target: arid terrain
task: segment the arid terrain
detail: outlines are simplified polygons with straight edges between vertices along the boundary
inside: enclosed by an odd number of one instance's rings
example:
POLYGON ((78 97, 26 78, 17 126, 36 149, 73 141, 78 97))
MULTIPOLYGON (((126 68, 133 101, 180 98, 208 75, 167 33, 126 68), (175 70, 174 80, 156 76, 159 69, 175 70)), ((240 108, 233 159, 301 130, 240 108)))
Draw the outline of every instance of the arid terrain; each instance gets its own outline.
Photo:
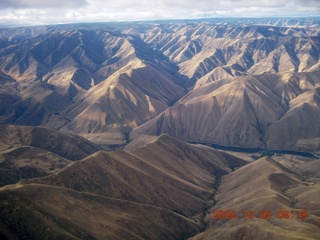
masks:
POLYGON ((275 19, 252 19, 213 19, 77 24, 8 28, 0 28, 0 239, 6 239, 265 239, 320 239, 320 18, 275 19), (227 213, 218 217, 215 211, 227 213))

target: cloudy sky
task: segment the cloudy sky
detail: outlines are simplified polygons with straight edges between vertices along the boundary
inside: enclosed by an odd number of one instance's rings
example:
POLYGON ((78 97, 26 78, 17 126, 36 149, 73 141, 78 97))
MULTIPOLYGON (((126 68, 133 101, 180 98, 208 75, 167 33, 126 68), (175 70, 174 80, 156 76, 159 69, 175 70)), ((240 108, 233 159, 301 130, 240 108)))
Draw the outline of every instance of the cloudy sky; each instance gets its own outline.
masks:
POLYGON ((116 21, 133 20, 175 19, 188 18, 219 17, 251 17, 274 16, 320 16, 320 0, 115 0, 111 1, 105 0, 0 0, 0 25, 35 25, 63 23, 116 21))

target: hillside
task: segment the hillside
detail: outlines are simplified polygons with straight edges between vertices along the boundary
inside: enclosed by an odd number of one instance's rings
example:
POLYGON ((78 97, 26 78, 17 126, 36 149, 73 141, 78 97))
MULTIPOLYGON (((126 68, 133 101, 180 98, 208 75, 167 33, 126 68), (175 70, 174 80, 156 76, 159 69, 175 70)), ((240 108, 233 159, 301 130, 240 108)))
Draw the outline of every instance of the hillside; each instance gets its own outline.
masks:
MULTIPOLYGON (((42 126, 57 130, 63 129, 80 135, 94 142, 105 145, 125 144, 131 131, 165 111, 181 98, 197 94, 197 89, 217 81, 235 77, 235 81, 241 81, 243 75, 259 79, 264 76, 277 79, 297 78, 289 74, 305 73, 313 89, 317 88, 318 80, 315 76, 318 71, 320 46, 319 37, 319 29, 315 27, 316 21, 302 19, 295 21, 256 19, 250 24, 233 22, 222 24, 212 20, 155 22, 122 24, 86 24, 6 29, 0 30, 0 57, 1 83, 0 97, 2 108, 0 115, 0 123, 7 124, 42 126)), ((242 127, 253 138, 248 143, 260 147, 268 144, 264 137, 265 127, 286 112, 288 102, 279 103, 271 90, 265 93, 271 105, 265 106, 264 110, 280 105, 269 111, 271 119, 266 121, 258 114, 259 127, 255 121, 255 113, 249 113, 242 127)), ((215 115, 207 135, 218 134, 218 139, 208 136, 197 137, 192 134, 187 138, 215 141, 222 144, 241 145, 243 134, 233 128, 233 123, 225 123, 231 131, 226 137, 216 126, 218 119, 215 115)), ((240 110, 252 101, 245 100, 247 95, 241 93, 243 106, 236 106, 240 110)), ((303 93, 298 89, 289 89, 284 95, 303 93)), ((291 148, 296 147, 294 142, 285 147, 282 142, 280 147, 291 148)), ((251 92, 250 87, 244 85, 242 91, 251 92)), ((204 122, 196 122, 206 128, 204 122)), ((299 142, 299 148, 306 144, 299 142)), ((232 88, 238 88, 235 82, 232 88)), ((223 98, 219 101, 229 101, 223 98)))
POLYGON ((73 161, 80 160, 93 153, 102 149, 102 148, 78 136, 74 135, 60 133, 49 129, 38 127, 25 127, 19 126, 8 125, 4 126, 0 126, 0 186, 16 183, 21 179, 32 178, 44 176, 51 174, 58 170, 63 168, 73 161))
POLYGON ((27 236, 34 239, 39 239, 45 237, 95 238, 102 239, 108 238, 119 239, 124 238, 171 239, 184 238, 199 232, 202 227, 201 222, 203 210, 212 204, 212 186, 218 177, 231 171, 231 168, 239 167, 248 163, 244 160, 218 152, 207 147, 197 146, 185 143, 164 135, 153 142, 129 152, 119 151, 109 153, 101 151, 93 154, 82 160, 74 162, 61 170, 47 177, 25 180, 15 185, 10 185, 0 189, 1 201, 1 233, 5 238, 27 236), (185 149, 185 154, 181 156, 181 148, 185 149), (14 211, 17 206, 20 211, 14 211), (19 225, 13 224, 19 220, 19 225))
POLYGON ((307 180, 304 180, 306 176, 305 166, 312 166, 317 168, 319 161, 306 162, 306 159, 299 158, 275 157, 274 158, 266 157, 254 162, 224 177, 216 197, 217 203, 212 210, 216 209, 220 210, 232 209, 236 211, 238 216, 236 219, 220 219, 212 220, 213 215, 212 212, 208 214, 206 219, 209 224, 209 228, 204 232, 191 239, 210 239, 214 238, 233 239, 239 238, 246 239, 259 237, 259 239, 316 239, 320 237, 319 222, 319 213, 318 209, 319 203, 316 196, 319 195, 319 180, 317 174, 312 175, 313 179, 309 175, 307 180), (291 216, 287 219, 281 219, 282 215, 278 215, 279 210, 283 211, 288 210, 291 216), (249 212, 251 209, 256 217, 252 219, 243 216, 243 211, 249 212), (267 219, 263 219, 264 213, 260 216, 261 210, 269 210, 271 213, 267 219), (307 217, 302 219, 301 211, 307 211, 307 217))
POLYGON ((194 89, 187 94, 174 105, 153 119, 140 126, 133 131, 133 136, 143 134, 157 135, 163 133, 191 142, 211 142, 224 145, 254 148, 282 149, 311 152, 320 150, 319 139, 319 107, 318 94, 320 83, 318 73, 299 73, 271 74, 265 74, 254 76, 245 76, 223 79, 194 89))

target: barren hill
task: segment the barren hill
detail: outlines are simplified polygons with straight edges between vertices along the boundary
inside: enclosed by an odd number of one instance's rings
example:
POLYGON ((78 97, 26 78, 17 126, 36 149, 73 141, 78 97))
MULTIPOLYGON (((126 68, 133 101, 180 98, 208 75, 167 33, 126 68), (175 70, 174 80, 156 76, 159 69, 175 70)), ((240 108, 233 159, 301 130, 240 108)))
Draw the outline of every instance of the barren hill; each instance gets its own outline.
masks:
POLYGON ((2 75, 0 96, 4 109, 1 113, 1 122, 22 125, 44 126, 55 129, 65 128, 100 143, 123 143, 125 138, 124 133, 136 126, 152 118, 172 104, 184 94, 184 89, 178 85, 172 75, 177 71, 177 67, 166 59, 162 54, 151 49, 137 36, 132 36, 108 31, 96 30, 69 30, 57 29, 48 27, 46 33, 43 29, 34 28, 32 33, 15 32, 8 36, 6 32, 1 34, 11 39, 0 51, 0 67, 3 72, 2 75), (16 34, 26 39, 19 38, 13 40, 16 34))
MULTIPOLYGON (((189 91, 219 80, 240 76, 256 76, 266 73, 278 73, 317 72, 319 61, 319 30, 311 24, 317 21, 302 19, 289 27, 289 21, 281 20, 274 22, 261 19, 250 25, 235 23, 223 24, 209 20, 189 22, 179 21, 154 23, 106 24, 51 26, 9 29, 1 29, 0 34, 0 71, 1 85, 0 98, 3 109, 0 113, 1 124, 10 124, 44 126, 57 130, 64 129, 81 135, 100 144, 125 144, 130 131, 160 114, 182 97, 189 91), (309 27, 300 27, 303 22, 309 27)), ((258 138, 248 141, 256 146, 263 146, 263 132, 258 138)), ((233 144, 239 140, 218 140, 226 144, 233 144)), ((271 122, 281 114, 277 108, 275 115, 271 114, 271 122)), ((249 126, 253 120, 249 114, 245 124, 249 126)), ((259 119, 262 125, 256 128, 264 128, 265 120, 259 119)), ((277 101, 269 91, 271 101, 277 101)), ((250 134, 257 131, 248 127, 250 134)), ((215 117, 213 124, 217 121, 215 117)))
POLYGON ((48 175, 68 165, 73 161, 82 159, 91 154, 102 149, 101 147, 75 135, 61 133, 41 127, 27 127, 8 125, 0 126, 0 186, 15 183, 21 179, 38 177, 48 175))
POLYGON ((319 161, 304 162, 306 159, 291 157, 268 157, 262 158, 223 177, 218 196, 216 194, 217 204, 211 210, 217 209, 222 210, 231 209, 236 211, 237 215, 236 219, 212 219, 213 213, 209 213, 206 219, 209 224, 209 229, 191 239, 211 239, 214 237, 226 239, 236 239, 240 236, 244 239, 252 238, 267 239, 318 239, 320 235, 319 224, 318 198, 319 190, 317 174, 312 174, 313 180, 308 174, 308 180, 304 181, 306 174, 306 166, 309 165, 317 168, 319 161), (282 213, 285 211, 289 212, 290 216, 284 218, 282 213), (246 214, 250 211, 254 212, 253 218, 246 214), (267 211, 273 215, 264 215, 267 211), (302 210, 306 214, 302 219, 302 210))
MULTIPOLYGON (((68 119, 74 119, 65 127, 75 133, 80 134, 95 142, 106 143, 112 134, 121 141, 124 139, 122 133, 134 128, 151 119, 166 109, 181 96, 184 94, 184 90, 174 83, 173 77, 168 74, 163 73, 152 66, 141 61, 137 60, 116 72, 106 80, 88 90, 83 96, 77 98, 77 101, 63 112, 68 119)), ((112 139, 111 143, 115 141, 117 139, 112 139)))
POLYGON ((125 238, 172 239, 189 237, 200 231, 202 211, 212 203, 212 194, 211 187, 218 177, 231 171, 231 168, 243 166, 248 162, 224 153, 220 153, 207 147, 188 144, 164 135, 154 142, 140 147, 130 152, 118 151, 110 153, 101 151, 93 154, 83 160, 72 163, 58 172, 47 177, 24 181, 18 184, 4 187, 0 190, 1 200, 1 218, 0 231, 6 237, 14 236, 19 237, 26 236, 37 239, 45 237, 55 236, 75 238, 96 238, 100 239, 111 238, 116 239, 125 238), (13 212, 15 206, 19 206, 19 211, 13 212), (20 224, 11 224, 19 220, 20 224), (181 155, 181 148, 185 153, 181 155), (48 229, 45 232, 39 229, 48 229))
POLYGON ((188 77, 190 84, 195 81, 197 86, 206 83, 224 78, 230 76, 235 76, 251 74, 255 75, 267 72, 306 71, 319 61, 319 34, 318 30, 291 28, 279 28, 271 26, 235 26, 231 25, 227 26, 213 25, 205 23, 200 24, 180 25, 174 25, 169 29, 159 27, 144 34, 143 37, 150 46, 162 52, 172 61, 178 64, 179 68, 179 74, 188 77))
POLYGON ((158 137, 142 136, 129 144, 126 151, 121 150, 113 152, 99 151, 79 161, 73 162, 59 171, 46 177, 20 181, 17 185, 10 185, 0 188, 0 207, 1 211, 0 226, 1 238, 11 239, 25 237, 35 239, 49 238, 88 239, 142 239, 175 239, 192 237, 192 239, 210 239, 214 236, 227 239, 232 239, 242 236, 246 238, 258 236, 262 239, 278 238, 289 239, 317 239, 319 235, 318 188, 319 176, 317 169, 319 161, 301 157, 283 156, 266 157, 249 162, 206 146, 189 144, 166 135, 158 137), (223 210, 232 209, 237 212, 237 219, 221 219, 213 220, 211 211, 216 209, 223 210), (281 209, 290 211, 290 219, 279 219, 277 213, 281 209), (264 210, 271 210, 272 216, 267 219, 261 219, 260 212, 264 210), (249 212, 250 210, 255 212, 255 218, 243 217, 244 211, 249 212), (307 215, 297 215, 307 210, 307 215), (207 213, 206 217, 202 220, 203 213, 207 213), (209 228, 203 228, 207 223, 209 228))
POLYGON ((320 84, 318 73, 292 73, 290 74, 265 74, 254 76, 244 76, 220 80, 197 88, 191 91, 170 108, 148 122, 140 126, 133 131, 133 136, 143 133, 154 135, 165 133, 184 140, 194 142, 212 142, 224 145, 244 147, 297 150, 298 151, 319 151, 319 112, 318 93, 320 84))

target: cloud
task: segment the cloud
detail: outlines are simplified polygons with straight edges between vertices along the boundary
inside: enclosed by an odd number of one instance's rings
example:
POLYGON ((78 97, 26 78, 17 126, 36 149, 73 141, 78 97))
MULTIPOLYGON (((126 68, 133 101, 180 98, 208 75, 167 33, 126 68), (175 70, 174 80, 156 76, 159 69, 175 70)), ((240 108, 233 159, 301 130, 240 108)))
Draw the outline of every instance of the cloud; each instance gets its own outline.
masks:
POLYGON ((37 9, 42 8, 61 8, 70 7, 74 8, 86 6, 87 4, 86 0, 1 0, 0 5, 0 9, 9 9, 7 8, 16 9, 20 9, 33 8, 37 9))
POLYGON ((20 25, 65 23, 76 22, 87 22, 129 20, 171 19, 195 18, 210 17, 246 17, 291 16, 320 16, 320 0, 114 0, 110 1, 102 0, 7 0, 1 0, 0 7, 0 24, 16 24, 20 25))

